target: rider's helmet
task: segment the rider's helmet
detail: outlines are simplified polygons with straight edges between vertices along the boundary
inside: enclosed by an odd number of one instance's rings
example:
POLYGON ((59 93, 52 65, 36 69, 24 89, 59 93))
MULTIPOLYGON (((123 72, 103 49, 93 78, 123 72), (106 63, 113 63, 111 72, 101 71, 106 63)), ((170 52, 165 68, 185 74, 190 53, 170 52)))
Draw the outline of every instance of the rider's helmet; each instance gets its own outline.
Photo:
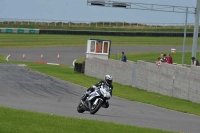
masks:
POLYGON ((111 85, 112 83, 113 77, 110 75, 106 75, 104 79, 107 84, 111 85))

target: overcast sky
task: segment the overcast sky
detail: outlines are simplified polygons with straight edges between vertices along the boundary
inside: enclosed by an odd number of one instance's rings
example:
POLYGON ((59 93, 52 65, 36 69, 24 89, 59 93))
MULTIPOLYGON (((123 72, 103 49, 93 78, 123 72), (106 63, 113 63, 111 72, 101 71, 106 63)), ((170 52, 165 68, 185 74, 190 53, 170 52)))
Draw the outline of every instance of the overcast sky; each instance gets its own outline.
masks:
MULTIPOLYGON (((160 12, 129 9, 112 8, 106 7, 87 6, 87 0, 0 0, 0 18, 10 18, 33 19, 41 19, 58 20, 81 21, 109 21, 116 22, 114 21, 127 22, 131 22, 152 23, 185 23, 185 14, 160 12)), ((187 6, 194 7, 196 4, 196 0, 125 0, 123 2, 144 3, 153 4, 168 5, 183 6, 187 6)), ((188 23, 194 23, 194 15, 189 13, 188 19, 188 23)), ((124 0, 114 0, 117 1, 122 1, 124 0)))

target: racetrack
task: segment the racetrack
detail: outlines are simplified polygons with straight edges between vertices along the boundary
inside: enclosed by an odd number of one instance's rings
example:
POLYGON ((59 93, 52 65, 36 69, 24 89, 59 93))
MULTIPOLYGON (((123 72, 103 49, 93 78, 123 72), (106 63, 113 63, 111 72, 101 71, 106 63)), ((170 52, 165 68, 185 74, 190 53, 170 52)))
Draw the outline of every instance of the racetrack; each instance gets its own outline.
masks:
MULTIPOLYGON (((82 47, 51 47, 31 48, 2 48, 0 49, 0 53, 6 55, 10 55, 9 60, 27 61, 36 62, 45 62, 63 64, 69 65, 71 66, 74 60, 78 58, 85 57, 86 55, 86 49, 85 45, 84 47, 80 46, 82 47), (22 59, 23 54, 25 54, 26 59, 22 59), (40 59, 41 54, 42 54, 44 58, 42 59, 40 59), (60 59, 57 59, 58 54, 60 55, 60 59)), ((111 49, 111 54, 117 54, 118 51, 121 57, 121 51, 128 52, 156 52, 163 51, 170 52, 171 48, 176 48, 178 52, 179 51, 183 50, 181 46, 173 46, 175 47, 169 46, 121 46, 123 47, 117 46, 112 46, 111 49)), ((189 50, 191 51, 192 46, 188 46, 184 49, 187 51, 189 50)))
MULTIPOLYGON (((199 133, 200 129, 199 125, 200 123, 200 117, 193 115, 181 113, 141 103, 128 101, 120 98, 114 97, 110 100, 110 107, 107 109, 102 108, 95 115, 91 115, 87 112, 81 114, 77 113, 76 108, 79 102, 81 95, 85 92, 86 88, 64 81, 30 70, 21 66, 0 64, 0 105, 13 108, 22 109, 52 114, 74 117, 91 119, 95 119, 139 126, 144 127, 148 127, 161 129, 165 130, 182 132, 191 133, 199 133)), ((22 55, 16 52, 21 49, 10 49, 13 53, 9 51, 12 58, 16 54, 22 55)), ((69 59, 73 60, 76 58, 72 56, 76 53, 72 51, 69 59)), ((47 50, 52 48, 50 48, 45 48, 47 55, 53 53, 47 50)), ((84 55, 85 51, 79 49, 80 55, 84 55)), ((53 48, 55 52, 59 51, 59 48, 53 48)), ((66 62, 72 63, 66 58, 66 62)), ((49 61, 54 62, 54 59, 49 61)), ((134 50, 138 48, 133 48, 134 50)))

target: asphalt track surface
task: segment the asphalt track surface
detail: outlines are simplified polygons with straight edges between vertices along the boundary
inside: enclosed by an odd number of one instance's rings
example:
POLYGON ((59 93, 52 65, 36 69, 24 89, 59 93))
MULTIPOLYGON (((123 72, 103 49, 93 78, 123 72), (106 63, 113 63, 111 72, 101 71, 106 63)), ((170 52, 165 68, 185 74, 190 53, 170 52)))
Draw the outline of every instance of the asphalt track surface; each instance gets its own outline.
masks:
MULTIPOLYGON (((116 97, 112 97, 110 101, 110 107, 107 109, 101 108, 95 115, 91 115, 87 112, 81 114, 76 111, 77 106, 79 102, 81 95, 85 92, 86 88, 80 86, 39 73, 28 69, 22 66, 12 65, 0 64, 0 105, 2 106, 33 111, 39 112, 79 118, 95 119, 103 121, 115 122, 125 124, 133 125, 143 127, 147 127, 166 130, 171 131, 183 132, 188 133, 199 133, 200 129, 200 117, 198 116, 182 113, 165 109, 158 107, 137 102, 130 101, 116 97)), ((12 49, 13 53, 10 52, 11 57, 21 49, 12 49)), ((70 52, 74 54, 76 50, 73 51, 70 52)), ((50 53, 52 52, 47 52, 47 57, 50 53)), ((75 58, 69 58, 72 60, 76 59, 75 58)), ((82 54, 84 55, 86 53, 79 53, 82 54)), ((20 53, 17 54, 21 55, 20 53)))
MULTIPOLYGON (((72 66, 73 61, 78 58, 85 57, 86 55, 86 47, 84 46, 82 47, 53 47, 29 48, 1 48, 0 50, 0 54, 3 54, 7 56, 10 55, 8 59, 9 60, 29 61, 34 62, 46 62, 53 63, 64 64, 72 66), (25 54, 25 59, 22 59, 23 54, 25 54), (43 59, 40 59, 41 54, 43 55, 43 59), (60 59, 57 59, 58 53, 60 57, 60 59)), ((161 46, 136 46, 122 47, 112 46, 110 52, 111 50, 111 54, 116 54, 118 53, 120 57, 123 50, 125 53, 128 52, 150 52, 163 51, 170 52, 171 48, 175 48, 178 51, 182 51, 182 47, 178 46, 173 47, 171 46, 159 47, 161 46)), ((185 48, 186 51, 190 50, 190 52, 192 48, 191 46, 185 48)), ((156 56, 155 59, 157 58, 156 56)))

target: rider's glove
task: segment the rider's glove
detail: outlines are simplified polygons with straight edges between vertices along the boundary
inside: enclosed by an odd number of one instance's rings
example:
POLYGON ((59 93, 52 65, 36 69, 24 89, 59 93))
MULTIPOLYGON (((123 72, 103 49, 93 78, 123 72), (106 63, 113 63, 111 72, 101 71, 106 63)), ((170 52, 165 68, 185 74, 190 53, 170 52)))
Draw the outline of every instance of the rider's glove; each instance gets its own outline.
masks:
POLYGON ((99 88, 97 86, 93 86, 93 87, 95 90, 99 88))

